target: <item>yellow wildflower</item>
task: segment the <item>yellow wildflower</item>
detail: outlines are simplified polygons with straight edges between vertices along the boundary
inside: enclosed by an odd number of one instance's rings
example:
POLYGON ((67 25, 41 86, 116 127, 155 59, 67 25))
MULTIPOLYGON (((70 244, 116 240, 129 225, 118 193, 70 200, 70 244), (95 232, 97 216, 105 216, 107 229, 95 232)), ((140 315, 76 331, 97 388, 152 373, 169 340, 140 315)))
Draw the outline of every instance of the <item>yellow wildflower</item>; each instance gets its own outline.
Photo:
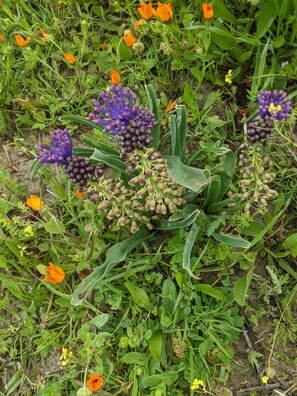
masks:
POLYGON ((225 82, 229 83, 227 84, 232 84, 232 72, 234 72, 230 69, 229 71, 228 69, 228 72, 225 77, 225 82))
POLYGON ((195 390, 200 388, 200 385, 204 391, 205 389, 205 385, 204 381, 200 380, 199 381, 196 377, 193 382, 191 387, 190 388, 191 390, 195 390))
POLYGON ((267 376, 263 376, 262 379, 262 383, 266 385, 268 383, 269 377, 267 376))
POLYGON ((33 231, 32 226, 28 226, 24 228, 24 233, 26 233, 28 235, 32 236, 33 235, 33 231))

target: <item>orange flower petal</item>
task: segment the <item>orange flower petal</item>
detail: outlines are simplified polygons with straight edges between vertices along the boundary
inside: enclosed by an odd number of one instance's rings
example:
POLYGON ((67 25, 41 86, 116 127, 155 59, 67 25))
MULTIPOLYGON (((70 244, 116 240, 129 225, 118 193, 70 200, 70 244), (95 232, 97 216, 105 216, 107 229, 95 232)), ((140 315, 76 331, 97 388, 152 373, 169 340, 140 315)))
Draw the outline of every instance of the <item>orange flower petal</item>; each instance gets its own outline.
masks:
POLYGON ((44 206, 44 204, 42 200, 37 195, 31 194, 29 198, 26 201, 26 205, 32 209, 38 211, 40 211, 44 206))
POLYGON ((120 83, 121 82, 121 78, 119 74, 116 70, 112 70, 110 73, 110 78, 112 82, 112 84, 115 84, 116 85, 120 83))
POLYGON ((163 113, 165 114, 169 112, 175 108, 177 102, 175 101, 170 101, 163 113))
POLYGON ((153 11, 152 4, 150 1, 148 4, 144 3, 143 2, 139 8, 138 6, 138 11, 145 20, 147 20, 151 19, 153 15, 153 11))
POLYGON ((108 48, 108 44, 106 43, 102 43, 101 45, 100 43, 100 48, 104 50, 106 50, 108 48))
POLYGON ((173 12, 172 5, 169 3, 166 4, 158 2, 158 5, 157 10, 155 10, 153 9, 152 11, 154 15, 159 17, 163 22, 166 22, 173 18, 173 12))
POLYGON ((45 280, 48 282, 57 284, 62 282, 65 278, 65 273, 61 267, 57 266, 50 262, 48 267, 46 267, 46 272, 49 274, 45 276, 45 280))
POLYGON ((139 19, 141 20, 136 21, 133 26, 135 30, 137 29, 144 24, 144 20, 143 19, 139 19))
POLYGON ((32 41, 31 38, 24 39, 21 35, 17 34, 16 36, 15 34, 15 39, 17 43, 17 45, 21 46, 22 47, 26 46, 28 44, 32 41))
POLYGON ((90 374, 89 379, 87 382, 87 386, 89 391, 92 391, 101 389, 104 385, 105 382, 103 378, 98 374, 90 374))
POLYGON ((44 37, 45 37, 49 34, 43 30, 43 29, 39 27, 39 29, 41 33, 43 36, 44 37))
POLYGON ((68 63, 73 64, 75 63, 76 59, 71 53, 66 53, 65 52, 64 57, 67 61, 68 63))
POLYGON ((75 195, 77 198, 82 198, 85 194, 85 192, 83 191, 77 191, 76 190, 75 195))
POLYGON ((124 35, 123 39, 125 43, 127 46, 131 47, 135 44, 136 40, 136 38, 133 34, 129 33, 130 34, 124 34, 124 35))
POLYGON ((202 3, 202 7, 203 15, 205 19, 212 19, 214 17, 214 13, 212 4, 204 3, 202 3))
POLYGON ((0 34, 0 42, 4 41, 5 39, 4 35, 0 34))

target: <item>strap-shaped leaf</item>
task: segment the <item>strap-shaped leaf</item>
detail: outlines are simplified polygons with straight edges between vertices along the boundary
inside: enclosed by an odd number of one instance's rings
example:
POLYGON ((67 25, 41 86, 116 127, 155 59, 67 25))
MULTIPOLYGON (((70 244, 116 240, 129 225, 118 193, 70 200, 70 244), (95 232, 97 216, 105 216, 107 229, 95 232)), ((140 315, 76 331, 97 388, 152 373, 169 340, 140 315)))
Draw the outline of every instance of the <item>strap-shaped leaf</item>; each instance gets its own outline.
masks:
POLYGON ((89 158, 100 162, 106 163, 105 164, 109 166, 110 166, 115 169, 120 171, 126 173, 125 171, 127 167, 127 166, 120 158, 114 157, 110 155, 105 154, 100 151, 96 149, 95 148, 93 155, 89 158))
POLYGON ((195 222, 196 223, 193 223, 189 233, 187 237, 183 253, 183 268, 187 271, 190 276, 196 279, 200 279, 196 276, 195 276, 191 270, 190 266, 190 262, 192 249, 197 237, 197 235, 200 229, 200 225, 195 222))
POLYGON ((159 144, 160 125, 159 120, 160 120, 159 115, 159 108, 154 88, 150 83, 149 85, 145 86, 146 91, 149 104, 149 109, 153 112, 158 123, 153 127, 151 129, 151 135, 153 139, 153 144, 152 142, 153 147, 157 148, 159 144))
POLYGON ((222 233, 220 230, 215 230, 211 235, 217 240, 225 244, 238 248, 245 248, 245 249, 250 247, 250 243, 247 241, 239 237, 235 237, 231 235, 222 233))
POLYGON ((217 202, 219 198, 221 186, 221 179, 219 175, 215 175, 209 178, 210 182, 210 183, 207 189, 207 195, 203 205, 204 208, 214 204, 217 203, 217 202))
POLYGON ((78 287, 74 291, 72 298, 72 304, 76 306, 80 305, 84 300, 89 292, 94 288, 96 284, 102 280, 111 269, 124 260, 129 252, 130 252, 137 246, 152 235, 149 230, 145 227, 138 230, 133 236, 122 242, 118 243, 110 248, 107 253, 106 259, 104 263, 99 267, 94 270, 90 275, 86 277, 78 287))

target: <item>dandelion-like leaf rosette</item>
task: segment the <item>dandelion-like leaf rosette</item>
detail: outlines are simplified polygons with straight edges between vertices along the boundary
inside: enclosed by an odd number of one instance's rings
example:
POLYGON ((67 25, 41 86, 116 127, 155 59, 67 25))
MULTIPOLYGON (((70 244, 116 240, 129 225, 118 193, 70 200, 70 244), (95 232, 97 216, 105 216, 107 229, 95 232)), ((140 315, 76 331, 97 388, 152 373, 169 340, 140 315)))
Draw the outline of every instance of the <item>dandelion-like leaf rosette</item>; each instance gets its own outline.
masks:
POLYGON ((89 115, 89 119, 100 125, 104 126, 104 131, 116 136, 124 152, 129 153, 136 149, 143 149, 151 144, 152 140, 151 133, 151 128, 157 123, 153 113, 148 109, 140 106, 136 104, 137 95, 129 88, 124 89, 122 84, 112 85, 108 92, 104 91, 99 94, 98 100, 93 100, 94 108, 94 112, 89 115))

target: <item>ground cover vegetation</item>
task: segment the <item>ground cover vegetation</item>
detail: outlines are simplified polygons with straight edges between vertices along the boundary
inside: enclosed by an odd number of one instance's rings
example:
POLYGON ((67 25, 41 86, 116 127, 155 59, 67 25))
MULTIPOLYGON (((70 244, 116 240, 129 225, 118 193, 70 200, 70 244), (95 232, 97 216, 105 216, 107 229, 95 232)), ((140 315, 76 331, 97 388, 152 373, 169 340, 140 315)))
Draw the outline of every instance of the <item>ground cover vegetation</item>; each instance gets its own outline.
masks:
POLYGON ((0 4, 1 23, 0 30, 1 101, 0 134, 3 143, 0 184, 0 307, 0 394, 29 396, 104 395, 158 396, 201 395, 267 395, 275 389, 279 394, 294 395, 296 391, 297 285, 296 265, 297 247, 296 200, 296 70, 297 0, 234 0, 149 2, 131 1, 24 1, 2 0, 0 4))

